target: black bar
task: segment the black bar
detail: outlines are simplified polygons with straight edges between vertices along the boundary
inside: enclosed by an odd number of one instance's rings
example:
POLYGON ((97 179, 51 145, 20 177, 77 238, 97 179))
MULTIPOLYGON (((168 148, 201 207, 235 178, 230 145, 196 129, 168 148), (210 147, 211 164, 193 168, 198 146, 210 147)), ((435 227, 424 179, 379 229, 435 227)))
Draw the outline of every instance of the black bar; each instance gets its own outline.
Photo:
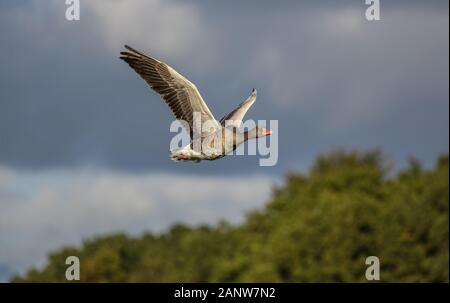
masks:
POLYGON ((60 298, 60 302, 68 299, 80 302, 86 302, 92 299, 104 299, 109 297, 121 301, 134 302, 139 298, 139 302, 287 302, 295 299, 296 302, 314 302, 321 299, 332 299, 343 298, 347 300, 355 300, 360 302, 375 301, 381 302, 396 297, 403 299, 423 299, 428 301, 432 298, 448 294, 449 284, 400 284, 394 283, 390 284, 376 283, 342 284, 258 283, 170 283, 135 284, 131 283, 126 284, 76 283, 43 283, 39 284, 0 284, 0 292, 4 297, 9 292, 15 300, 24 295, 30 295, 47 299, 51 297, 60 298))

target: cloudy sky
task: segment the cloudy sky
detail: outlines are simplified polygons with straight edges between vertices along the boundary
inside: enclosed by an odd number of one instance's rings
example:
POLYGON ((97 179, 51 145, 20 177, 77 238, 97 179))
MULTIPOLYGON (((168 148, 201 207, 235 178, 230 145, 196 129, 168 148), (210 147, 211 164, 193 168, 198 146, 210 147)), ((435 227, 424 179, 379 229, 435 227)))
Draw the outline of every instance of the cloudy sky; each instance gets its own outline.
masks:
POLYGON ((8 0, 0 3, 0 280, 31 265, 42 265, 47 252, 64 244, 77 244, 82 238, 120 230, 135 234, 148 230, 161 231, 177 220, 191 224, 218 222, 221 217, 238 224, 245 212, 261 205, 270 194, 270 187, 281 180, 284 172, 291 169, 307 170, 316 155, 336 148, 359 149, 382 148, 399 169, 412 154, 430 167, 440 152, 448 152, 449 120, 449 30, 448 1, 381 1, 381 21, 367 22, 364 0, 334 1, 258 1, 210 3, 212 1, 112 0, 81 1, 81 21, 68 22, 65 18, 66 5, 63 0, 36 1, 8 0), (167 62, 197 85, 216 117, 220 118, 249 95, 253 87, 258 88, 258 99, 246 117, 252 119, 278 120, 278 164, 272 167, 260 167, 256 156, 231 157, 204 163, 174 163, 169 159, 170 125, 173 119, 168 108, 118 56, 125 43, 167 62))

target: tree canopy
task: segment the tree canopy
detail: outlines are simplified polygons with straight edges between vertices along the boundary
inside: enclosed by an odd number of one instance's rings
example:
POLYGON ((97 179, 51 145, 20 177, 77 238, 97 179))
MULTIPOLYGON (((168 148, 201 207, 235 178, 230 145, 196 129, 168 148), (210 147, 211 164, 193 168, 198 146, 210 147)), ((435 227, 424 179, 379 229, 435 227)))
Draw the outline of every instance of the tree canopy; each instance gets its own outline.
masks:
POLYGON ((11 282, 65 282, 66 256, 79 256, 81 264, 81 282, 319 282, 366 282, 365 273, 367 266, 364 262, 368 256, 377 256, 380 261, 380 282, 449 282, 449 155, 440 156, 434 168, 426 170, 415 160, 410 160, 410 166, 394 175, 380 151, 366 152, 335 152, 318 157, 308 174, 288 173, 283 186, 275 187, 272 196, 264 208, 249 213, 242 224, 235 226, 220 222, 214 226, 186 226, 178 223, 162 234, 146 233, 138 237, 133 237, 123 234, 108 235, 87 240, 79 247, 66 247, 49 254, 47 265, 41 269, 31 269, 25 275, 12 277, 11 282))

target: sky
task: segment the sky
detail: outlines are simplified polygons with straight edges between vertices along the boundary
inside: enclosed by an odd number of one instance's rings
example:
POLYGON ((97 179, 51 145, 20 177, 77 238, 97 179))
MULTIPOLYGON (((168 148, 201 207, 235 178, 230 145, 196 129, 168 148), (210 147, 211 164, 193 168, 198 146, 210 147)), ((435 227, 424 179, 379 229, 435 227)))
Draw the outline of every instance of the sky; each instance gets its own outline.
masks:
POLYGON ((367 150, 380 147, 397 168, 404 167, 409 156, 414 156, 430 167, 440 153, 448 153, 449 139, 449 32, 448 1, 380 1, 381 20, 369 22, 365 18, 366 5, 363 0, 333 1, 221 1, 111 0, 81 1, 80 21, 65 20, 66 1, 5 0, 0 3, 0 281, 33 265, 43 266, 47 252, 63 245, 73 245, 88 237, 118 231, 138 234, 146 230, 161 231, 177 221, 190 224, 215 223, 221 218, 239 224, 248 211, 261 206, 270 196, 272 186, 280 182, 287 170, 307 171, 316 156, 338 148, 367 150), (257 120, 278 120, 278 161, 275 166, 260 167, 257 156, 231 156, 213 162, 191 163, 174 163, 169 158, 169 143, 174 134, 168 131, 173 118, 169 109, 125 63, 118 59, 124 44, 128 44, 169 64, 196 84, 215 117, 219 119, 248 97, 253 87, 258 88, 258 99, 245 118, 257 120))

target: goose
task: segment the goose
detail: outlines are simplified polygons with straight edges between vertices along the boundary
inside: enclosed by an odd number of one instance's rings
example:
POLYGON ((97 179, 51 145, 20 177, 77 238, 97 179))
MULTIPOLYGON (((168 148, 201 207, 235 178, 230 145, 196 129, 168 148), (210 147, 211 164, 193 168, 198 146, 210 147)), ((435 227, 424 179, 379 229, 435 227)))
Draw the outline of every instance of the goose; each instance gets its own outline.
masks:
POLYGON ((144 54, 125 44, 126 51, 120 52, 120 58, 128 64, 154 91, 158 93, 170 108, 177 120, 180 120, 185 129, 189 132, 191 143, 183 147, 171 151, 171 159, 175 161, 188 161, 215 160, 223 157, 233 151, 241 144, 248 140, 268 136, 273 132, 257 126, 249 131, 240 132, 239 128, 246 113, 256 100, 257 92, 254 88, 250 96, 235 109, 218 121, 214 117, 195 85, 167 64, 152 57, 144 54))

